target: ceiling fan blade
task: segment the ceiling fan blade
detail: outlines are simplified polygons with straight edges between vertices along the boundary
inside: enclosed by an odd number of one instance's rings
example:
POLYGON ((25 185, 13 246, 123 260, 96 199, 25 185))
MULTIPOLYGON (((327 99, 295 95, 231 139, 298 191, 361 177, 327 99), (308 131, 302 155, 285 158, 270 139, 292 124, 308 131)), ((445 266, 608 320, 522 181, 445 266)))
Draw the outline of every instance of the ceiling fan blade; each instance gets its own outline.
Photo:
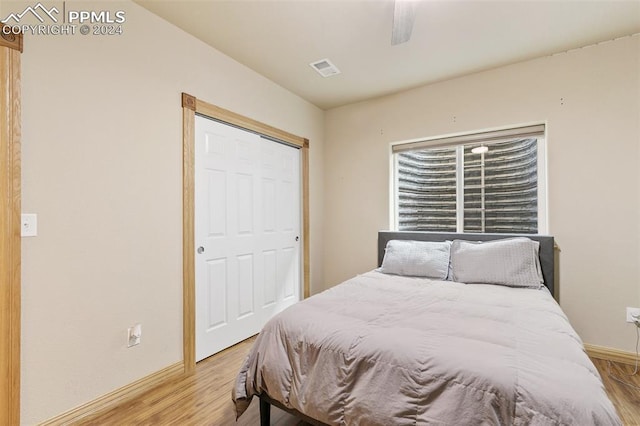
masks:
POLYGON ((395 0, 394 5, 394 12, 391 44, 395 45, 407 42, 411 37, 411 35, 415 18, 415 0, 395 0))

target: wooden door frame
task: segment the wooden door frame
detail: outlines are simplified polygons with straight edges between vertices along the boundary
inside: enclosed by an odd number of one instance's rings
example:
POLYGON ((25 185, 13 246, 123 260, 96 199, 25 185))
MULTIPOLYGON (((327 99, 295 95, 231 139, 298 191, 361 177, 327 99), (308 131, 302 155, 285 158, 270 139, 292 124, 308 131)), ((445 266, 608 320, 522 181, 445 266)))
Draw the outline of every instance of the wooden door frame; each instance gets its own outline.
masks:
POLYGON ((191 374, 195 369, 195 301, 194 216, 195 210, 194 202, 195 180, 195 113, 282 141, 297 147, 301 150, 302 195, 302 230, 303 298, 310 296, 309 219, 309 143, 308 139, 300 137, 230 111, 202 101, 191 95, 182 92, 183 124, 183 352, 185 373, 191 374))
POLYGON ((0 425, 20 425, 20 339, 21 327, 20 323, 21 293, 21 228, 20 224, 21 204, 21 165, 20 161, 21 143, 21 122, 20 57, 22 50, 22 34, 4 34, 4 30, 0 35, 0 425))

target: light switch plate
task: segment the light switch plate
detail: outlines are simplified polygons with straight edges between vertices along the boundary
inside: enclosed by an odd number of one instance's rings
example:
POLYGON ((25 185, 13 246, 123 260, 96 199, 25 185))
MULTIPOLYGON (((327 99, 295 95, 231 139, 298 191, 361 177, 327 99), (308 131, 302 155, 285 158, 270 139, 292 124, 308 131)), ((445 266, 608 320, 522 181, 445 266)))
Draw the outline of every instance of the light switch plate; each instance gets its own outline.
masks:
POLYGON ((21 237, 28 237, 37 236, 37 214, 21 214, 21 237))

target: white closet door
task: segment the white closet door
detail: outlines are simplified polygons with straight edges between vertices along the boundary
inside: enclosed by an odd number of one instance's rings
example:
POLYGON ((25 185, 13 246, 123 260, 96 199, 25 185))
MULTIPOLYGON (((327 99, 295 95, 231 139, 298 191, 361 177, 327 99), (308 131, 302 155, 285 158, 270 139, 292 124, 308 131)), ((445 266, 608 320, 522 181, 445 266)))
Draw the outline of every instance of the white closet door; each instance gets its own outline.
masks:
POLYGON ((195 162, 195 268, 196 290, 196 362, 259 332, 263 325, 276 313, 300 299, 300 154, 299 150, 261 137, 253 133, 208 119, 196 115, 195 128, 196 143, 195 162))

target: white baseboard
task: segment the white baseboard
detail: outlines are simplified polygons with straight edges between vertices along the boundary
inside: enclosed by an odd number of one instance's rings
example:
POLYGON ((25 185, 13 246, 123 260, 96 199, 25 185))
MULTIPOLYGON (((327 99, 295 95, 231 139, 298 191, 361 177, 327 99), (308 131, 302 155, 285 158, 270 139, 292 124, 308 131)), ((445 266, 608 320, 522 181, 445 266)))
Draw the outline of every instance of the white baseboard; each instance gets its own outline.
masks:
POLYGON ((166 381, 181 376, 184 372, 183 362, 181 361, 149 375, 87 403, 61 414, 42 423, 41 426, 57 426, 70 425, 84 418, 112 408, 124 402, 128 401, 145 392, 152 389, 166 381))

